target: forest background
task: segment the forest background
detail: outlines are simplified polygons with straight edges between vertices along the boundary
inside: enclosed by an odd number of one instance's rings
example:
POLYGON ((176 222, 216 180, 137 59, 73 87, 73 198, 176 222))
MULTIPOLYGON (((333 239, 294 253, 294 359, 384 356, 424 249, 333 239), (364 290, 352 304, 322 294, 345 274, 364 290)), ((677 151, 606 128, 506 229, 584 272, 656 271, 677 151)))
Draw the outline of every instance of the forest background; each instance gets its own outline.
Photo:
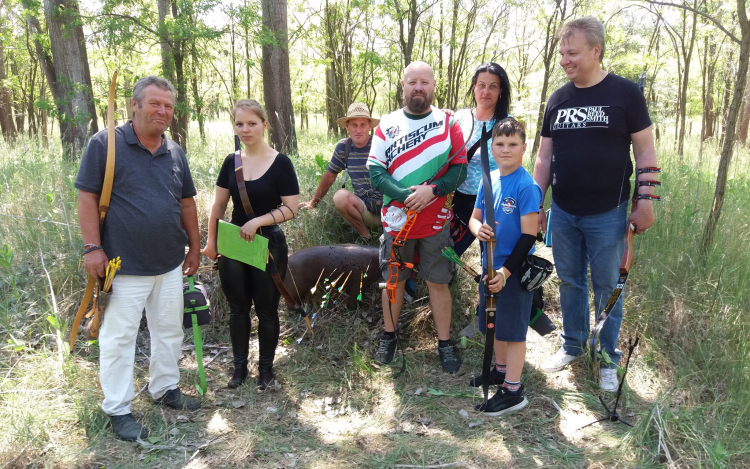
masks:
MULTIPOLYGON (((398 463, 443 464, 477 468, 502 463, 518 466, 593 466, 750 467, 750 364, 748 326, 750 264, 747 208, 750 204, 747 143, 750 120, 750 89, 747 85, 750 32, 745 1, 614 1, 556 0, 532 2, 482 0, 214 1, 170 0, 144 1, 0 0, 0 337, 5 345, 0 363, 0 419, 11 428, 0 437, 0 462, 6 467, 83 466, 105 460, 110 467, 140 466, 135 460, 184 467, 194 464, 267 467, 277 465, 390 467, 398 463), (177 88, 175 119, 169 134, 186 149, 198 188, 202 220, 206 220, 218 164, 232 148, 228 109, 236 99, 248 97, 262 101, 270 113, 270 143, 294 157, 304 198, 311 194, 335 141, 343 135, 335 122, 353 101, 363 101, 377 117, 400 107, 402 69, 415 59, 429 62, 436 71, 436 106, 454 109, 471 106, 467 93, 475 66, 492 60, 507 69, 512 87, 511 113, 529 127, 529 149, 524 164, 532 168, 546 98, 567 80, 557 64, 557 30, 566 20, 588 14, 601 18, 608 32, 604 69, 635 81, 646 71, 646 93, 662 167, 665 203, 657 207, 657 225, 637 242, 638 258, 630 280, 621 349, 629 336, 639 331, 643 341, 625 395, 637 424, 635 430, 606 429, 593 434, 574 431, 572 422, 589 420, 598 412, 595 383, 555 383, 532 371, 528 382, 543 391, 521 419, 466 428, 454 401, 468 392, 464 383, 446 382, 420 402, 415 383, 429 383, 429 352, 429 311, 415 307, 409 332, 417 358, 405 379, 396 381, 373 370, 366 344, 377 324, 355 323, 329 337, 324 349, 290 349, 288 367, 303 371, 310 364, 335 380, 286 377, 288 395, 260 396, 245 391, 238 396, 251 411, 237 422, 228 416, 183 419, 142 408, 163 448, 143 447, 140 453, 110 438, 99 405, 95 342, 68 356, 65 337, 83 285, 73 180, 88 137, 106 126, 106 98, 112 73, 118 71, 117 123, 129 118, 132 85, 148 73, 169 77, 177 88), (317 395, 324 410, 380 418, 385 440, 357 431, 334 443, 321 436, 325 423, 304 417, 304 393, 317 395), (231 434, 196 458, 174 457, 174 448, 198 449, 200 436, 231 434), (283 407, 290 433, 277 433, 278 421, 263 409, 283 407), (406 431, 414 421, 439 433, 406 431), (296 435, 319 436, 301 448, 296 435), (504 440, 502 451, 486 446, 504 440)), ((358 242, 340 223, 329 203, 315 213, 303 215, 287 229, 296 249, 323 243, 358 242)), ((470 317, 471 282, 465 278, 454 289, 455 324, 470 317)), ((214 287, 219 321, 205 332, 215 343, 226 342, 221 296, 214 287)), ((236 399, 217 393, 208 397, 217 408, 235 408, 236 399)), ((468 345, 465 362, 479 364, 480 347, 468 345)), ((289 336, 301 330, 291 316, 284 323, 289 336)), ((217 381, 224 381, 220 367, 213 371, 217 381)), ((553 352, 556 341, 539 345, 553 352)))

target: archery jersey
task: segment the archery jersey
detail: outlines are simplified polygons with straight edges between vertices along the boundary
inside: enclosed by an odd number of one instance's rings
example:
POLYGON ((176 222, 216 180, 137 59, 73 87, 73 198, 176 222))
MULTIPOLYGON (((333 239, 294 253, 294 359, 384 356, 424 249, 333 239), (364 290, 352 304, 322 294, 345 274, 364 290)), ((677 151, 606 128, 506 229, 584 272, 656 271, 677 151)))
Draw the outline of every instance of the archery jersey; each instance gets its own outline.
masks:
MULTIPOLYGON (((367 165, 369 166, 379 165, 387 170, 391 177, 401 185, 407 187, 423 184, 436 175, 434 179, 438 179, 446 173, 449 166, 467 163, 462 131, 456 120, 433 106, 428 114, 416 116, 407 113, 400 109, 382 118, 375 132, 367 165), (449 156, 460 147, 460 151, 446 166, 449 156)), ((408 236, 415 239, 430 237, 441 231, 453 215, 447 195, 436 198, 420 212, 408 236)), ((406 210, 404 204, 385 195, 381 214, 384 228, 389 234, 396 236, 406 221, 406 210)))

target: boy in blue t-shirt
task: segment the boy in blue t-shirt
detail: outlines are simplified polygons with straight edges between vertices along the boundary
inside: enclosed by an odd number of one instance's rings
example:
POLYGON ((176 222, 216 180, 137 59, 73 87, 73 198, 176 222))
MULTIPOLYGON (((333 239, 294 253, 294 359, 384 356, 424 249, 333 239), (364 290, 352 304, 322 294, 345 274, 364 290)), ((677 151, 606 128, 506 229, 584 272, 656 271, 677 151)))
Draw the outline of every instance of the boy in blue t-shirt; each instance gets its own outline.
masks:
MULTIPOLYGON (((520 410, 528 404, 520 380, 526 352, 526 337, 533 294, 521 286, 518 273, 526 257, 534 251, 535 234, 538 226, 538 208, 542 200, 542 192, 530 174, 521 166, 526 147, 524 125, 511 118, 506 118, 494 126, 492 133, 492 154, 500 169, 491 173, 492 186, 496 224, 495 230, 484 222, 484 186, 480 187, 472 216, 469 222, 469 229, 481 242, 485 242, 495 235, 496 244, 493 256, 494 267, 501 266, 493 280, 486 285, 490 292, 497 294, 496 306, 497 310, 494 349, 496 365, 492 368, 490 376, 491 384, 502 384, 495 395, 485 403, 475 406, 476 410, 495 416, 520 410)), ((482 379, 480 375, 471 381, 471 386, 482 386, 482 379)), ((485 324, 484 311, 479 311, 480 324, 485 324)))

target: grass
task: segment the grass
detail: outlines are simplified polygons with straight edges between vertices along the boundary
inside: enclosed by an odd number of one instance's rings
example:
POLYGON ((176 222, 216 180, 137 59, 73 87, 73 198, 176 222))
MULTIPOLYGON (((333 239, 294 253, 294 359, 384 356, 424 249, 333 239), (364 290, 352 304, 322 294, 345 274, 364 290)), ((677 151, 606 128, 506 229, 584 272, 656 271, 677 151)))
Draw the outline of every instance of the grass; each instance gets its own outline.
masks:
MULTIPOLYGON (((657 225, 636 240, 636 263, 630 275, 620 348, 626 350, 627 338, 638 332, 642 340, 628 374, 621 415, 637 423, 634 429, 607 424, 576 430, 600 415, 596 378, 585 362, 574 362, 572 369, 548 376, 536 366, 559 346, 559 337, 541 338, 531 331, 524 380, 531 403, 522 413, 503 419, 482 418, 471 411, 482 393, 467 386, 469 378, 481 368, 481 345, 474 339, 462 353, 464 364, 458 376, 441 374, 435 350, 435 333, 425 301, 405 307, 402 333, 407 372, 395 380, 400 365, 380 367, 370 361, 381 326, 377 291, 369 292, 357 311, 346 311, 339 305, 321 313, 315 336, 296 344, 304 329, 298 318, 282 312, 282 339, 275 364, 282 385, 262 394, 249 385, 233 391, 224 388, 231 362, 227 325, 227 308, 216 276, 204 275, 214 306, 214 322, 203 329, 207 361, 219 354, 207 368, 209 386, 202 411, 191 414, 154 407, 146 390, 134 399, 134 413, 151 431, 151 448, 116 440, 100 407, 97 344, 79 344, 72 355, 57 338, 59 330, 65 339, 84 284, 80 266, 81 243, 76 216, 75 165, 61 160, 59 147, 43 148, 36 141, 22 140, 12 148, 0 142, 0 248, 0 295, 0 342, 4 347, 0 360, 0 467, 235 467, 384 468, 396 465, 428 466, 452 463, 459 467, 750 467, 750 354, 750 296, 749 218, 744 211, 750 204, 749 151, 740 149, 733 165, 717 241, 704 261, 699 256, 703 228, 712 198, 719 149, 708 144, 700 157, 697 142, 689 142, 682 162, 666 143, 659 149, 664 201, 657 209, 657 225), (51 279, 57 312, 42 268, 41 255, 51 279)), ((292 251, 320 244, 364 241, 336 215, 329 195, 313 212, 305 212, 286 228, 292 251)), ((215 123, 206 142, 191 141, 189 160, 198 191, 197 201, 202 222, 208 218, 214 181, 223 157, 233 148, 225 125, 215 123)), ((315 155, 326 157, 336 140, 316 131, 301 131, 299 156, 293 156, 305 200, 317 185, 315 155)), ((471 321, 476 293, 474 283, 462 271, 452 286, 455 332, 471 321)), ((138 341, 135 387, 139 391, 148 380, 148 332, 144 330, 138 341)), ((190 334, 186 336, 181 387, 191 393, 196 369, 190 334)), ((559 323, 560 317, 554 278, 548 285, 549 313, 559 323)), ((427 294, 422 284, 417 298, 427 294)))

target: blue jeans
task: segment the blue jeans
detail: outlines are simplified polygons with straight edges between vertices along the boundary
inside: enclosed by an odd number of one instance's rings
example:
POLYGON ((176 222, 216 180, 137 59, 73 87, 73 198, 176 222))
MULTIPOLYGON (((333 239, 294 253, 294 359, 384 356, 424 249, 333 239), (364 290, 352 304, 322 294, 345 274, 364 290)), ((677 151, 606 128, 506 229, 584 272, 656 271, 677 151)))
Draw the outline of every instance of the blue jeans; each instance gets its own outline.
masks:
MULTIPOLYGON (((563 211, 553 202, 549 229, 552 239, 552 248, 556 271, 560 279, 560 301, 563 320, 563 348, 568 355, 580 355, 585 352, 590 331, 589 306, 589 293, 586 269, 590 267, 596 316, 601 312, 614 291, 619 275, 619 267, 624 248, 624 238, 627 220, 627 202, 605 213, 589 216, 574 216, 563 211)), ((616 348, 622 320, 623 309, 621 296, 613 308, 600 335, 601 346, 609 355, 613 363, 610 367, 619 362, 621 352, 616 348)))

